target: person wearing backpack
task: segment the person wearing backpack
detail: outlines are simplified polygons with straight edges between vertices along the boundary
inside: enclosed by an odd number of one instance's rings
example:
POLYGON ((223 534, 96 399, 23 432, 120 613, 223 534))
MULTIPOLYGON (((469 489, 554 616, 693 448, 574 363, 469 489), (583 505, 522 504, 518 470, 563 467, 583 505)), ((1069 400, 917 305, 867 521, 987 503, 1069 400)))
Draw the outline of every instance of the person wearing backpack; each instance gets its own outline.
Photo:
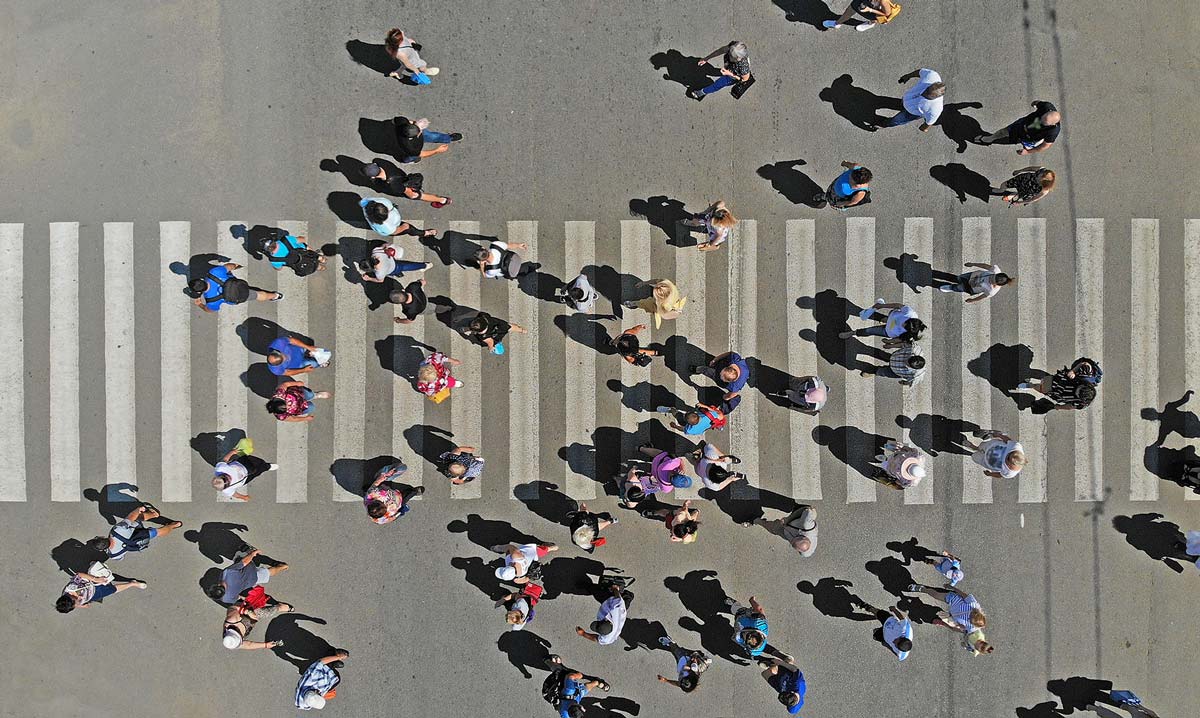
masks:
POLYGON ((215 261, 205 276, 189 281, 188 292, 193 298, 193 303, 204 311, 210 313, 215 313, 225 304, 241 304, 252 298, 256 301, 277 301, 283 299, 283 293, 276 291, 267 291, 250 286, 246 281, 233 275, 233 271, 243 267, 239 263, 215 261))
POLYGON ((491 242, 487 248, 481 248, 476 251, 474 256, 482 277, 487 278, 516 278, 526 271, 520 256, 515 250, 527 250, 529 246, 525 243, 507 243, 496 240, 491 242))
POLYGON ((559 656, 553 655, 549 660, 551 672, 543 683, 542 692, 543 698, 553 705, 561 718, 579 718, 584 715, 582 700, 592 691, 598 688, 607 692, 611 687, 609 683, 603 679, 586 677, 583 673, 564 667, 559 656))
POLYGON ((407 272, 416 272, 423 273, 433 266, 431 262, 416 262, 403 260, 404 252, 403 248, 393 243, 389 243, 374 248, 369 256, 361 265, 362 272, 361 277, 364 282, 375 283, 384 283, 388 277, 398 277, 407 272))
POLYGON ((452 203, 452 198, 445 196, 441 196, 423 191, 423 175, 419 173, 407 173, 397 168, 390 174, 377 163, 370 163, 362 167, 362 175, 373 182, 377 188, 411 200, 428 202, 432 208, 440 209, 452 203))
POLYGON ((262 249, 272 267, 277 271, 287 267, 292 269, 297 276, 307 276, 317 271, 324 270, 328 259, 324 254, 310 248, 302 241, 304 237, 296 237, 284 232, 281 236, 271 237, 263 242, 262 249))
POLYGON ((619 522, 609 512, 593 513, 588 511, 586 503, 580 503, 579 508, 567 514, 572 543, 588 553, 593 553, 596 547, 606 544, 606 539, 600 536, 601 530, 619 522))
POLYGON ((599 295, 592 286, 585 275, 581 273, 569 284, 564 287, 555 289, 555 296, 556 300, 571 307, 574 312, 588 312, 594 307, 599 295))
POLYGON ((532 580, 522 585, 519 591, 509 593, 496 601, 495 607, 504 607, 506 611, 505 618, 507 624, 511 626, 510 631, 521 631, 526 625, 534 620, 536 606, 544 592, 544 586, 539 582, 532 580))
POLYGON ((675 680, 669 679, 662 675, 657 675, 658 681, 679 687, 684 693, 690 693, 697 688, 702 674, 712 665, 712 657, 700 650, 687 650, 677 644, 668 636, 662 636, 658 640, 663 647, 670 651, 677 663, 677 676, 675 680))
POLYGON ((337 696, 336 687, 342 680, 336 669, 344 666, 344 660, 350 655, 347 651, 338 649, 331 654, 314 661, 309 665, 298 681, 295 697, 295 706, 302 710, 323 709, 327 701, 337 696))
POLYGON ((608 586, 609 596, 604 600, 599 609, 596 618, 589 626, 590 632, 579 626, 575 628, 577 635, 600 645, 610 645, 616 642, 626 622, 628 606, 622 592, 622 586, 613 583, 608 586))
POLYGON ((639 324, 625 330, 611 341, 619 356, 627 362, 640 367, 648 366, 651 362, 653 357, 661 355, 657 350, 641 347, 637 335, 648 328, 645 324, 639 324))
POLYGON ((768 648, 767 638, 769 633, 769 628, 764 608, 756 600, 754 596, 749 596, 749 608, 730 598, 726 598, 725 603, 729 610, 734 616, 734 640, 752 659, 761 656, 768 648))
MULTIPOLYGON (((689 436, 697 436, 702 435, 710 429, 723 430, 727 424, 726 414, 716 407, 698 403, 693 410, 683 414, 683 425, 671 420, 670 427, 689 436)), ((672 414, 676 411, 671 407, 660 407, 660 412, 672 414)))
POLYGON ((332 397, 332 393, 327 391, 315 392, 299 381, 289 381, 279 384, 275 393, 266 405, 267 410, 279 421, 292 422, 304 422, 311 421, 316 408, 315 399, 327 399, 332 397))
POLYGON ((98 536, 88 541, 87 545, 94 550, 106 552, 112 560, 121 560, 128 553, 135 553, 145 550, 153 539, 166 536, 183 525, 181 521, 171 521, 155 528, 146 527, 143 522, 161 518, 160 512, 149 504, 141 504, 124 518, 115 523, 107 536, 98 536))
POLYGON ((269 344, 269 351, 266 358, 269 371, 276 376, 292 377, 310 372, 317 367, 323 368, 327 366, 332 357, 332 351, 310 345, 292 336, 278 337, 269 344))
POLYGON ((746 479, 746 474, 732 471, 732 466, 741 461, 738 457, 722 453, 714 444, 702 441, 701 446, 691 454, 697 473, 706 489, 715 493, 722 491, 735 481, 746 479))

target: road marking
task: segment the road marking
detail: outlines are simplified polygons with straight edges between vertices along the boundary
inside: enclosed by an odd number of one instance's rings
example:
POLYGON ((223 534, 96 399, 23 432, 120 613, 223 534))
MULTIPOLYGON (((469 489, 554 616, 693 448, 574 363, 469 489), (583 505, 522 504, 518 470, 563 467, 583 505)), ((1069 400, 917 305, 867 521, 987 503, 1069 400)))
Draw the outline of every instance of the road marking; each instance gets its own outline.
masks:
MULTIPOLYGON (((248 426, 247 388, 242 384, 241 374, 246 372, 250 362, 249 352, 236 330, 247 320, 249 305, 255 301, 252 296, 247 302, 239 305, 223 304, 215 316, 218 328, 217 347, 217 362, 213 370, 216 374, 218 431, 225 432, 235 429, 246 431, 248 426)), ((222 221, 217 224, 217 253, 235 263, 244 253, 241 240, 232 233, 231 228, 237 225, 250 226, 241 221, 222 221)), ((214 502, 222 499, 214 492, 214 502)), ((238 270, 234 274, 241 273, 245 279, 244 270, 238 270)))
POLYGON ((191 318, 198 310, 181 291, 189 278, 171 270, 171 263, 187 264, 192 255, 190 243, 190 222, 168 221, 159 223, 160 301, 160 330, 159 341, 161 385, 160 390, 161 497, 163 502, 188 502, 192 500, 191 406, 191 318))
MULTIPOLYGON (((686 338, 686 343, 703 349, 707 347, 706 340, 706 258, 712 257, 712 261, 720 261, 719 253, 733 251, 734 245, 729 241, 723 250, 717 250, 713 253, 701 252, 691 246, 677 250, 674 282, 688 295, 688 305, 676 320, 676 330, 681 338, 686 338)), ((694 476, 692 485, 685 489, 676 489, 672 492, 681 500, 699 498, 699 492, 704 486, 698 476, 694 476)), ((731 441, 731 425, 724 432, 711 430, 702 437, 695 437, 718 445, 727 444, 731 441)), ((680 398, 694 396, 694 389, 677 373, 673 381, 673 393, 680 398)), ((677 456, 684 450, 684 442, 690 438, 677 431, 678 439, 673 449, 677 456)), ((677 366, 685 361, 685 342, 677 344, 677 366)), ((661 415, 661 422, 669 427, 672 417, 661 415)), ((745 407, 741 406, 731 419, 740 418, 745 407)), ((685 225, 677 225, 676 232, 682 232, 688 229, 685 225)), ((751 390, 743 391, 743 398, 751 390)), ((752 312, 756 310, 751 302, 752 312)))
MULTIPOLYGON (((1018 271, 1018 336, 1032 350, 1033 366, 1048 366, 1046 314, 1046 221, 1040 218, 1020 218, 1017 225, 1018 271)), ((1018 476, 1018 501, 1022 503, 1042 503, 1047 501, 1046 474, 1047 470, 1046 417, 1021 410, 1018 415, 1018 440, 1022 445, 1028 461, 1018 476)))
MULTIPOLYGON (((875 219, 868 217, 851 217, 846 219, 846 286, 845 295, 850 301, 865 307, 871 306, 876 298, 874 274, 875 270, 875 219)), ((845 384, 846 425, 855 427, 869 436, 876 432, 874 382, 858 376, 856 372, 847 370, 845 384)), ((863 476, 848 462, 846 468, 847 503, 875 502, 877 483, 863 476)), ((882 340, 877 337, 864 337, 865 342, 877 344, 882 340)), ((862 320, 851 318, 851 322, 862 326, 862 320)), ((855 447, 845 446, 847 456, 855 447)))
MULTIPOLYGON (((744 357, 757 356, 757 224, 755 220, 741 220, 731 231, 729 258, 729 325, 730 349, 744 357)), ((742 459, 740 470, 747 475, 747 482, 738 482, 729 487, 732 497, 738 499, 757 499, 762 480, 759 469, 758 392, 747 385, 740 393, 741 403, 730 416, 728 425, 730 452, 742 459)), ((704 308, 690 300, 692 313, 704 308)))
POLYGON ((1130 382, 1130 487, 1129 500, 1134 501, 1153 501, 1158 499, 1158 477, 1153 473, 1158 467, 1145 465, 1145 449, 1156 441, 1158 428, 1154 423, 1143 420, 1140 415, 1142 408, 1159 408, 1159 340, 1158 335, 1159 307, 1159 219, 1131 219, 1131 286, 1130 307, 1136 312, 1137 320, 1131 323, 1130 345, 1131 367, 1138 367, 1130 382))
MULTIPOLYGON (((916 310, 919 317, 923 317, 927 325, 922 342, 924 348, 928 346, 926 375, 916 386, 902 388, 904 416, 911 418, 920 415, 932 415, 932 389, 938 368, 934 366, 936 359, 934 349, 935 345, 933 329, 937 323, 933 320, 933 289, 927 287, 919 294, 912 291, 907 283, 903 286, 903 302, 916 310)), ((906 218, 904 228, 904 253, 914 255, 927 262, 933 262, 933 218, 906 218)), ((903 491, 904 504, 912 505, 933 504, 933 470, 916 486, 903 491)), ((915 281, 916 277, 904 276, 907 281, 915 281)), ((930 457, 930 469, 933 462, 930 457)), ((906 271, 913 272, 911 267, 906 271)))
MULTIPOLYGON (((1075 315, 1082 320, 1076 322, 1076 356, 1093 358, 1103 366, 1103 332, 1104 262, 1104 219, 1077 219, 1075 242, 1076 267, 1075 276, 1075 315)), ((1075 441, 1074 448, 1075 501, 1098 501, 1103 499, 1103 392, 1099 392, 1087 409, 1074 412, 1075 441)))
MULTIPOLYGON (((457 398, 451 398, 451 429, 454 445, 474 445, 486 459, 489 449, 482 442, 483 355, 487 350, 461 336, 456 329, 451 332, 450 355, 463 363, 454 369, 456 377, 465 383, 464 390, 457 398)), ((480 285, 482 281, 500 281, 484 279, 476 271, 451 267, 449 297, 457 304, 475 310, 480 309, 480 285)), ((481 481, 487 479, 488 471, 485 467, 483 478, 461 485, 451 485, 450 493, 451 499, 468 499, 481 497, 481 481)), ((478 236, 480 229, 479 222, 450 222, 447 230, 478 236)), ((511 356, 506 352, 503 360, 511 362, 511 356)), ((511 344, 514 339, 510 336, 505 339, 511 344)))
POLYGON ((133 224, 128 222, 108 222, 103 224, 104 301, 105 409, 106 483, 125 482, 137 485, 136 466, 137 444, 136 408, 135 297, 133 266, 134 248, 133 224))
MULTIPOLYGON (((0 394, 0 433, 6 444, 6 469, 0 477, 0 501, 26 501, 26 476, 24 388, 25 384, 23 303, 24 295, 23 224, 3 223, 0 227, 0 305, 7 309, 7 317, 0 324, 0 346, 4 347, 7 355, 5 361, 0 363, 0 383, 5 389, 0 394)), ((76 250, 70 254, 54 256, 77 256, 76 250)))
MULTIPOLYGON (((519 485, 534 482, 541 478, 540 467, 539 422, 529 418, 539 415, 540 402, 539 331, 539 300, 525 295, 516 280, 509 280, 508 304, 509 320, 528 329, 528 335, 510 334, 506 341, 506 355, 498 360, 508 365, 510 394, 509 428, 510 446, 510 498, 515 498, 514 490, 519 485)), ((507 223, 507 239, 509 243, 526 243, 530 248, 521 252, 523 259, 529 263, 537 260, 537 234, 538 226, 536 221, 512 221, 507 223)), ((526 498, 536 498, 538 494, 536 486, 524 486, 522 496, 526 498)), ((537 279, 526 279, 535 294, 538 288, 537 279)), ((594 498, 594 486, 590 495, 586 491, 579 498, 594 498)))
MULTIPOLYGON (((392 456, 403 460, 407 470, 400 478, 401 482, 414 487, 423 486, 424 462, 421 458, 423 447, 423 431, 411 431, 415 446, 410 447, 404 433, 411 427, 425 425, 425 405, 431 400, 416 390, 411 379, 399 373, 405 369, 400 363, 404 355, 399 351, 393 351, 392 367, 395 372, 393 379, 392 456)), ((425 315, 421 315, 410 324, 395 324, 394 334, 408 336, 417 344, 425 343, 424 330, 425 315)), ((469 391, 476 392, 473 398, 464 390, 462 400, 478 400, 478 387, 472 387, 469 391)), ((405 318, 401 305, 395 304, 393 318, 405 318)), ((458 368, 451 367, 451 375, 460 378, 458 368)), ((417 372, 414 366, 411 372, 417 372)))
MULTIPOLYGON (((567 338, 565 345, 565 415, 566 431, 565 444, 585 443, 596 427, 596 402, 597 398, 596 367, 598 351, 567 338)), ((567 221, 565 225, 565 264, 563 279, 569 283, 580 273, 581 268, 595 266, 595 223, 590 221, 567 221)), ((570 462, 564 461, 565 479, 565 493, 575 500, 590 500, 596 497, 596 484, 589 476, 576 473, 570 466, 570 462)), ((589 453, 580 458, 585 462, 584 470, 595 476, 594 454, 589 453)), ((590 283, 595 286, 595 271, 585 272, 590 283)), ((567 305, 562 305, 564 316, 575 312, 567 305)), ((521 297, 524 303, 534 303, 529 297, 521 297)))
MULTIPOLYGON (((818 374, 818 354, 814 344, 803 339, 799 335, 803 328, 815 329, 808 320, 812 315, 796 306, 795 302, 798 297, 814 297, 816 292, 815 220, 788 220, 785 225, 787 293, 788 372, 793 378, 818 374)), ((813 439, 812 432, 820 422, 819 417, 807 415, 789 407, 790 451, 790 466, 792 477, 792 497, 798 500, 818 500, 822 499, 820 468, 820 448, 813 439)))
MULTIPOLYGON (((961 373, 962 417, 986 430, 992 429, 991 389, 988 383, 991 373, 990 363, 983 365, 984 378, 975 377, 967 366, 970 361, 981 361, 980 356, 987 350, 990 340, 990 299, 966 305, 961 294, 952 296, 961 303, 961 373)), ((968 217, 962 219, 961 257, 963 262, 990 262, 992 258, 991 223, 988 217, 968 217)), ((989 504, 993 502, 992 480, 971 463, 964 463, 962 474, 962 504, 989 504)), ((964 267, 963 271, 973 271, 964 267)))
MULTIPOLYGON (((1200 271, 1200 219, 1189 219, 1185 221, 1184 247, 1185 259, 1184 264, 1185 306, 1185 365, 1186 389, 1200 390, 1200 354, 1194 349, 1200 346, 1200 313, 1194 309, 1200 306, 1200 279, 1196 279, 1200 271)), ((1190 500, 1200 500, 1200 494, 1193 491, 1185 491, 1185 499, 1190 500)))
MULTIPOLYGON (((621 459, 637 456, 637 448, 646 438, 637 431, 640 417, 638 412, 625 404, 646 407, 650 400, 649 382, 650 378, 650 367, 639 367, 621 360, 621 382, 628 392, 621 405, 620 415, 622 434, 621 459), (637 385, 638 389, 628 389, 637 385)), ((649 279, 650 240, 652 228, 648 222, 640 220, 621 220, 621 235, 620 272, 649 279)), ((640 310, 617 307, 622 311, 621 323, 615 331, 621 331, 639 324, 640 310)), ((648 329, 638 337, 643 345, 649 341, 650 333, 648 329)), ((621 296, 618 301, 626 301, 631 297, 621 296)))
MULTIPOLYGON (((367 327, 368 312, 362 286, 345 280, 333 270, 336 284, 335 299, 336 335, 334 341, 335 357, 333 363, 335 371, 334 398, 330 400, 317 400, 317 412, 334 410, 334 459, 349 459, 356 462, 354 466, 363 467, 366 457, 365 440, 365 387, 367 327)), ((373 233, 338 221, 335 238, 354 237, 371 241, 377 238, 373 233)), ((333 501, 344 502, 360 501, 359 496, 341 487, 335 477, 330 477, 333 501)), ((366 484, 366 473, 349 479, 360 486, 366 484)), ((313 385, 312 390, 324 390, 325 386, 313 385)), ((294 428, 295 423, 288 422, 288 429, 294 428)))
MULTIPOLYGON (((276 503, 306 503, 309 470, 308 453, 309 422, 276 422, 276 462, 279 466, 276 477, 276 503)), ((308 335, 309 326, 308 281, 319 276, 314 274, 307 278, 297 276, 293 270, 285 268, 275 272, 278 290, 284 294, 284 299, 276 303, 277 323, 282 330, 308 335)), ((310 247, 317 244, 308 240, 308 222, 280 221, 278 227, 295 237, 302 237, 310 247)), ((314 376, 327 380, 328 370, 317 369, 312 373, 301 376, 310 379, 314 376)), ((334 280, 343 283, 334 266, 321 274, 334 276, 334 280)), ((322 338, 313 336, 314 346, 323 347, 322 338)))
POLYGON ((50 305, 50 346, 49 397, 51 501, 80 501, 80 424, 77 408, 80 392, 79 291, 78 286, 79 222, 55 222, 49 224, 50 257, 64 258, 50 274, 50 296, 54 298, 50 305))

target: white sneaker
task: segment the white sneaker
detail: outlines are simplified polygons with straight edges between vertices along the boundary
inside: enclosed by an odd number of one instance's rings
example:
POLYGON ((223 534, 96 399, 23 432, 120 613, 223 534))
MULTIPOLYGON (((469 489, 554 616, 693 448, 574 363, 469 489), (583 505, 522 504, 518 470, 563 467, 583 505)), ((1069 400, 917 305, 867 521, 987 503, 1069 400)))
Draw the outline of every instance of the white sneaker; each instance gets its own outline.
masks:
POLYGON ((937 288, 939 291, 948 293, 954 291, 953 285, 939 285, 937 288))
POLYGON ((861 32, 866 31, 876 26, 877 22, 869 22, 865 23, 862 23, 856 26, 855 29, 861 32))
POLYGON ((834 29, 842 27, 842 25, 835 20, 827 20, 822 23, 825 28, 834 29))
POLYGON ((268 470, 269 471, 274 471, 278 469, 280 467, 276 464, 270 464, 268 470))
POLYGON ((436 67, 427 67, 424 69, 424 73, 429 76, 434 76, 439 75, 440 69, 436 67))

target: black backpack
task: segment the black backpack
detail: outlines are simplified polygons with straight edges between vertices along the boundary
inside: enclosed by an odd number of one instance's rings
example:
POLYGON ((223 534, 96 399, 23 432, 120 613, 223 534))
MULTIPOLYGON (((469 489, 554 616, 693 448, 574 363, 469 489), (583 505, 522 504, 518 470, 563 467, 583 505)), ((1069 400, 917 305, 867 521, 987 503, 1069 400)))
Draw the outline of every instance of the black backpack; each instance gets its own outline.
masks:
POLYGON ((249 285, 246 281, 231 275, 227 280, 222 280, 214 276, 211 272, 206 276, 221 288, 221 298, 226 302, 230 304, 237 304, 244 303, 249 297, 250 293, 250 289, 249 285))
POLYGON ((307 276, 318 270, 320 256, 317 251, 307 247, 299 247, 293 244, 290 236, 284 234, 276 239, 287 251, 282 258, 283 264, 294 271, 297 276, 307 276))
POLYGON ((519 274, 523 262, 520 256, 514 251, 505 249, 501 251, 501 256, 498 263, 485 265, 486 269, 490 271, 499 270, 505 278, 516 278, 519 274))
POLYGON ((553 705, 557 703, 560 698, 564 679, 568 672, 568 669, 561 667, 557 667, 547 676, 543 683, 542 690, 542 695, 545 700, 553 705))
MULTIPOLYGON (((620 588, 620 594, 627 607, 631 604, 635 594, 627 588, 636 581, 636 578, 620 575, 616 575, 602 574, 598 580, 598 586, 604 595, 608 595, 609 586, 616 586, 620 588)), ((620 570, 618 569, 608 569, 611 570, 620 570)))

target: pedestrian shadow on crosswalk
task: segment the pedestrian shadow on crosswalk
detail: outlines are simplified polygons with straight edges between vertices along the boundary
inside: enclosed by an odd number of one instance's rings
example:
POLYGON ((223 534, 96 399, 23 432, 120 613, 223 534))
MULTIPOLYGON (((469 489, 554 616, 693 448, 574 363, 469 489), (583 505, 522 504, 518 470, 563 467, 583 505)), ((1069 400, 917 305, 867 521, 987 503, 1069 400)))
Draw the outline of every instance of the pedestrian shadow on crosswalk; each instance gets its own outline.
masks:
POLYGON ((528 509, 546 521, 563 526, 569 526, 570 521, 567 515, 578 508, 578 504, 575 500, 558 490, 560 486, 544 480, 535 480, 513 487, 513 495, 518 500, 528 509))
POLYGON ((124 481, 104 485, 99 488, 88 488, 83 491, 84 498, 97 503, 97 509, 101 516, 111 525, 124 518, 141 503, 137 495, 138 486, 124 481))
POLYGON ((817 199, 824 195, 824 188, 807 175, 796 168, 808 164, 802 158, 788 161, 781 161, 760 166, 757 171, 757 175, 770 182, 773 189, 793 204, 819 208, 825 204, 817 199))
POLYGON ((851 581, 824 576, 815 583, 805 580, 798 583, 797 588, 800 592, 811 596, 815 608, 825 616, 856 621, 873 621, 876 617, 874 611, 865 610, 871 606, 848 588, 854 587, 851 581))
POLYGON ((943 415, 922 413, 909 417, 901 415, 896 417, 897 426, 909 432, 909 441, 930 456, 937 456, 942 453, 969 455, 973 452, 965 446, 973 433, 981 431, 983 428, 972 422, 960 419, 952 419, 943 415))
POLYGON ((471 513, 465 520, 457 519, 447 523, 447 530, 453 533, 464 533, 470 542, 488 551, 497 546, 512 543, 526 544, 531 543, 542 543, 541 539, 517 529, 508 521, 493 519, 485 519, 480 514, 471 513))
POLYGON ((326 640, 299 624, 306 622, 323 626, 328 624, 326 620, 298 613, 284 613, 273 618, 266 628, 264 641, 281 641, 282 645, 270 650, 278 657, 292 664, 302 674, 312 663, 335 652, 336 648, 326 640))
MULTIPOLYGON (((917 254, 903 253, 894 257, 886 257, 883 261, 883 266, 895 272, 897 282, 906 286, 915 294, 920 294, 923 290, 934 286, 933 278, 935 273, 930 263, 921 261, 917 254)), ((939 276, 956 278, 956 276, 946 272, 939 272, 939 276)))
POLYGON ((806 24, 823 31, 823 22, 827 20, 835 20, 839 16, 829 9, 828 5, 820 0, 773 0, 774 4, 785 12, 785 19, 791 22, 797 22, 806 24))
POLYGON ((342 259, 342 270, 343 280, 361 287, 368 302, 367 310, 374 311, 385 305, 389 305, 389 294, 396 284, 391 280, 381 283, 363 282, 361 265, 370 255, 371 251, 377 240, 353 236, 342 236, 337 239, 337 253, 342 259))
POLYGON ((79 572, 86 572, 93 562, 108 560, 107 552, 94 548, 75 538, 70 538, 53 548, 50 553, 51 558, 60 570, 69 575, 73 575, 79 572))
POLYGON ((385 76, 399 67, 399 63, 388 55, 384 44, 368 43, 357 39, 353 39, 346 42, 346 50, 354 62, 385 76))
MULTIPOLYGON (((623 318, 625 308, 622 303, 627 300, 642 296, 648 296, 649 292, 645 291, 639 293, 638 286, 643 280, 638 276, 621 272, 609 265, 588 265, 582 269, 593 278, 593 288, 610 303, 610 315, 615 319, 623 318)), ((650 263, 647 257, 646 266, 650 263)))
POLYGON ((489 600, 494 601, 498 600, 508 592, 505 588, 498 583, 494 571, 501 563, 499 559, 493 561, 489 563, 478 557, 453 557, 450 562, 451 567, 464 572, 464 580, 485 595, 489 600))
POLYGON ((681 239, 680 231, 680 223, 692 217, 692 213, 688 212, 683 202, 663 195, 657 195, 643 199, 633 199, 629 201, 629 212, 631 216, 641 218, 664 233, 668 245, 679 247, 689 243, 687 239, 681 239))
POLYGON ((1009 345, 997 343, 982 352, 979 356, 968 359, 967 364, 968 369, 972 374, 981 378, 1014 402, 1019 411, 1029 411, 1034 414, 1045 414, 1053 409, 1053 403, 1034 394, 1018 390, 1018 384, 1030 378, 1040 380, 1050 375, 1047 371, 1032 368, 1033 354, 1032 349, 1025 344, 1009 345))
POLYGON ((576 556, 564 556, 555 553, 553 558, 543 564, 542 572, 545 588, 544 598, 548 600, 564 595, 587 596, 600 601, 603 597, 600 584, 600 579, 606 571, 618 573, 623 571, 605 565, 602 561, 591 558, 576 556))
POLYGON ((190 446, 209 466, 215 466, 227 452, 233 449, 240 440, 246 437, 245 430, 238 428, 231 428, 224 431, 203 432, 199 433, 190 440, 190 446))
MULTIPOLYGON (((701 385, 695 381, 695 376, 692 372, 692 367, 701 367, 709 363, 716 356, 693 344, 685 337, 678 335, 672 335, 663 344, 661 349, 665 366, 679 377, 684 383, 701 391, 701 385)), ((704 389, 711 389, 705 403, 714 404, 719 401, 720 390, 710 385, 704 389)))
POLYGON ((497 648, 505 654, 511 664, 520 671, 523 678, 528 679, 533 678, 528 668, 534 668, 544 671, 551 654, 552 644, 526 627, 519 631, 504 631, 497 640, 497 648))
POLYGON ((853 301, 842 297, 833 289, 825 289, 812 297, 802 296, 795 301, 797 307, 811 311, 817 325, 815 329, 804 328, 798 335, 806 341, 813 343, 822 359, 835 366, 841 366, 851 371, 871 370, 873 364, 857 359, 861 354, 886 364, 889 354, 881 348, 853 337, 844 340, 838 337, 840 333, 849 329, 848 317, 859 315, 863 308, 853 301))
POLYGON ((407 335, 390 335, 374 342, 374 347, 382 369, 414 383, 416 376, 416 370, 425 357, 425 353, 435 351, 434 347, 407 335))
POLYGON ((975 139, 985 134, 978 119, 962 112, 966 109, 982 109, 984 104, 973 101, 968 102, 946 103, 937 123, 946 137, 956 144, 956 153, 964 154, 969 144, 978 144, 975 139))
POLYGON ((932 178, 953 191, 960 203, 965 203, 970 196, 986 203, 990 201, 991 182, 987 177, 970 169, 961 163, 949 163, 944 165, 936 165, 930 168, 929 173, 932 178))
POLYGON ((812 438, 818 444, 825 447, 837 460, 850 467, 866 478, 873 479, 877 472, 873 458, 882 451, 883 444, 891 437, 865 432, 853 426, 832 427, 825 425, 819 425, 813 429, 812 438))
POLYGON ((393 119, 379 120, 363 117, 358 122, 358 132, 362 143, 365 148, 374 153, 399 158, 403 155, 396 135, 396 126, 393 119))
POLYGON ((589 348, 604 356, 614 356, 617 352, 605 327, 595 320, 597 315, 593 315, 573 313, 574 314, 558 315, 553 318, 554 325, 573 341, 589 348))
POLYGON ((680 618, 678 623, 680 627, 699 634, 703 649, 711 655, 720 657, 735 664, 744 666, 750 663, 742 658, 744 652, 733 640, 733 626, 729 619, 726 599, 730 598, 722 586, 714 570, 701 569, 689 571, 683 577, 669 576, 663 579, 664 586, 677 596, 684 608, 693 615, 680 618))
POLYGON ((834 112, 848 121, 856 128, 871 132, 875 131, 887 120, 878 113, 882 110, 899 111, 902 107, 901 98, 880 96, 864 88, 855 86, 852 76, 847 73, 836 78, 829 87, 823 89, 818 93, 818 97, 831 105, 834 112))
MULTIPOLYGON (((398 462, 398 458, 390 455, 381 455, 368 459, 341 458, 334 461, 330 467, 330 472, 338 486, 348 493, 362 497, 365 493, 367 484, 372 481, 381 468, 398 462)), ((394 482, 404 487, 406 491, 412 489, 401 482, 394 482)))
POLYGON ((675 394, 667 387, 647 381, 643 381, 630 386, 625 385, 618 379, 611 379, 606 382, 606 386, 610 391, 620 394, 622 406, 636 412, 653 412, 656 408, 665 406, 680 409, 691 406, 691 403, 675 394))
POLYGON ((439 262, 445 266, 456 266, 471 270, 477 270, 477 262, 474 258, 476 251, 487 247, 492 241, 499 241, 497 237, 481 235, 469 234, 453 230, 448 230, 438 235, 418 238, 419 243, 434 252, 439 262))
POLYGON ((352 227, 366 230, 368 227, 359 204, 361 197, 357 193, 344 191, 330 192, 327 198, 327 206, 339 220, 352 227))
POLYGON ((1120 515, 1113 518, 1112 523, 1114 529, 1123 534, 1127 543, 1134 548, 1144 553, 1152 559, 1161 562, 1178 574, 1184 571, 1183 565, 1194 563, 1196 558, 1186 553, 1186 539, 1179 526, 1173 522, 1161 521, 1164 515, 1157 513, 1142 513, 1130 516, 1120 515))

